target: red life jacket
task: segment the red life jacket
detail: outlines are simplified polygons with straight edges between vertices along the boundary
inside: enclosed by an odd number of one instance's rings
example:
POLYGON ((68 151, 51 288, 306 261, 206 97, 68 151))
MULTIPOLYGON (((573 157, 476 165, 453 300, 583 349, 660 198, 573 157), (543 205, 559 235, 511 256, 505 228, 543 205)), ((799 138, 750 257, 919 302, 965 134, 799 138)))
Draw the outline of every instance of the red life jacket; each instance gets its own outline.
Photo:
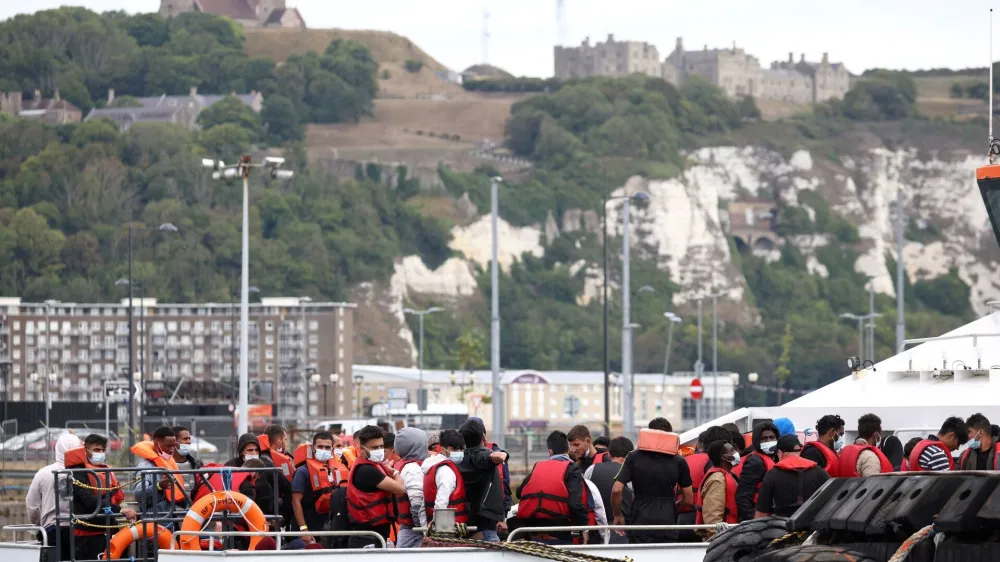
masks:
POLYGON ((433 466, 424 476, 423 485, 426 515, 429 522, 433 517, 435 500, 438 490, 436 482, 436 474, 439 469, 446 466, 454 473, 456 480, 456 485, 449 498, 448 507, 456 510, 455 523, 468 523, 469 515, 466 499, 466 493, 464 481, 456 464, 449 458, 433 466))
MULTIPOLYGON (((196 501, 209 494, 213 491, 223 491, 221 490, 239 491, 242 485, 252 473, 248 472, 231 472, 230 486, 226 486, 221 472, 215 472, 208 476, 207 474, 207 482, 210 486, 201 485, 197 487, 193 500, 196 501)), ((216 468, 226 470, 228 467, 214 463, 207 463, 201 468, 208 469, 216 468)))
MULTIPOLYGON (((804 458, 799 455, 790 455, 781 460, 773 466, 777 469, 792 472, 797 472, 800 476, 797 484, 796 503, 797 507, 806 501, 802 493, 801 476, 804 471, 818 466, 816 462, 804 458)), ((764 506, 769 509, 772 506, 764 506)))
POLYGON ((808 447, 816 447, 821 453, 825 460, 825 469, 831 477, 836 477, 840 476, 839 471, 839 462, 837 453, 819 441, 811 441, 802 446, 802 453, 804 453, 808 447))
MULTIPOLYGON (((86 447, 79 447, 65 451, 64 465, 68 469, 75 469, 82 468, 93 469, 97 473, 85 473, 85 478, 80 475, 74 474, 74 480, 84 481, 90 486, 96 488, 104 488, 104 490, 87 490, 97 497, 99 502, 110 495, 110 505, 120 505, 124 499, 124 492, 119 488, 113 491, 108 489, 118 487, 119 483, 112 472, 103 472, 99 470, 110 468, 106 465, 94 465, 87 460, 86 447)), ((74 525, 74 536, 89 536, 104 535, 104 530, 79 527, 74 525)))
MULTIPOLYGON (((503 468, 504 462, 496 466, 498 473, 499 477, 499 481, 501 484, 501 488, 504 488, 503 484, 504 480, 503 468)), ((490 442, 486 442, 484 446, 488 451, 493 452, 494 443, 490 442)), ((506 489, 504 489, 504 495, 506 498, 506 489)))
MULTIPOLYGON (((705 478, 714 473, 723 473, 725 477, 725 493, 726 495, 723 522, 733 524, 738 523, 738 507, 736 503, 735 497, 737 486, 737 481, 730 472, 720 468, 716 467, 707 471, 705 478)), ((696 524, 704 524, 702 509, 703 507, 703 501, 702 490, 699 490, 696 499, 696 524)))
MULTIPOLYGON (((545 460, 535 464, 531 473, 529 481, 522 491, 517 515, 518 519, 568 519, 570 514, 568 501, 569 493, 565 483, 565 477, 571 462, 564 460, 545 460)), ((584 495, 586 495, 586 485, 584 485, 584 495)))
MULTIPOLYGON (((413 518, 411 511, 411 505, 408 493, 397 497, 397 521, 401 526, 412 527, 417 526, 413 518)), ((409 460, 402 460, 396 463, 395 469, 401 472, 406 465, 411 464, 415 464, 420 465, 421 461, 413 459, 409 460)))
MULTIPOLYGON (((684 458, 688 465, 692 480, 692 485, 693 493, 697 496, 698 491, 704 478, 709 459, 707 453, 694 453, 684 458)), ((680 504, 683 498, 682 492, 679 486, 675 488, 675 504, 680 504)), ((677 513, 689 513, 695 509, 687 505, 675 508, 677 513)))
POLYGON ((880 465, 880 473, 886 473, 893 472, 893 467, 891 462, 877 447, 870 445, 848 445, 843 448, 839 457, 839 461, 838 473, 840 477, 856 477, 860 476, 857 469, 857 463, 861 453, 866 450, 871 451, 878 457, 880 465))
MULTIPOLYGON (((758 451, 754 450, 747 458, 755 456, 759 458, 764 462, 765 468, 765 473, 773 468, 775 464, 775 462, 770 456, 763 454, 758 451)), ((734 466, 731 472, 737 479, 741 476, 743 468, 747 461, 743 459, 735 468, 734 466)), ((756 504, 757 502, 759 490, 763 481, 763 476, 756 484, 755 492, 753 498, 753 503, 756 504)))
POLYGON ((295 468, 292 458, 285 454, 270 447, 269 438, 267 435, 260 435, 258 438, 260 449, 262 453, 268 453, 274 465, 281 469, 282 474, 290 481, 293 479, 295 468))
MULTIPOLYGON (((976 467, 976 470, 1000 470, 1000 442, 995 442, 993 448, 993 454, 990 460, 992 460, 992 466, 982 467, 976 467)), ((961 456, 958 465, 958 470, 968 470, 966 467, 966 463, 969 456, 972 452, 972 448, 965 450, 961 456)))
POLYGON ((353 473, 361 466, 368 465, 374 467, 388 477, 392 477, 382 465, 373 462, 363 456, 359 456, 354 461, 348 481, 347 494, 348 515, 351 522, 370 527, 374 527, 388 524, 394 519, 392 493, 380 490, 373 492, 364 492, 357 488, 353 481, 353 473))
POLYGON ((908 459, 908 465, 909 471, 918 472, 926 470, 919 465, 919 458, 926 448, 930 446, 935 446, 939 447, 944 451, 949 463, 949 470, 955 470, 954 461, 950 452, 939 440, 924 439, 915 445, 908 459))
POLYGON ((592 464, 597 464, 607 462, 611 462, 611 457, 609 451, 601 451, 594 455, 592 464))

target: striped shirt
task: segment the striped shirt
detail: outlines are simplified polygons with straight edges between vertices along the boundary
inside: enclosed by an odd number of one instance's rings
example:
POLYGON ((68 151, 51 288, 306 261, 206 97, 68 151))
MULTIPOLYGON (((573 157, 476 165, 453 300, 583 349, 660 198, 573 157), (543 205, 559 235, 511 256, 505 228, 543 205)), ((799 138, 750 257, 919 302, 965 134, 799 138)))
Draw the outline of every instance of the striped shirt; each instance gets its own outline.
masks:
POLYGON ((918 464, 920 468, 929 471, 948 471, 950 467, 948 452, 943 445, 928 445, 921 453, 918 459, 918 464))

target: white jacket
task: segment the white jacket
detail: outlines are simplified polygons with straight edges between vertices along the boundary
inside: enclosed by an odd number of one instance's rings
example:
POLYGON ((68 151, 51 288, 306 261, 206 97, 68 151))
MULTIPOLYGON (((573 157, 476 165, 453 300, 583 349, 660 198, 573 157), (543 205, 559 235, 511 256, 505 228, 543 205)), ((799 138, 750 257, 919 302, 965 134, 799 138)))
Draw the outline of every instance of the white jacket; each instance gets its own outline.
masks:
MULTIPOLYGON (((449 498, 454 491, 457 485, 457 479, 454 471, 450 470, 437 470, 435 476, 435 482, 437 486, 437 493, 434 503, 434 509, 445 509, 449 508, 449 498)), ((442 454, 436 454, 427 458, 422 465, 422 470, 424 474, 428 474, 433 467, 449 458, 442 454)))
POLYGON ((424 506, 423 481, 424 475, 420 463, 407 463, 401 471, 404 487, 410 502, 410 510, 415 526, 420 527, 426 526, 426 512, 424 506))
POLYGON ((63 516, 69 514, 69 504, 72 497, 72 489, 69 485, 68 475, 61 476, 60 491, 56 491, 54 471, 65 469, 64 461, 66 452, 71 449, 81 447, 82 443, 78 436, 66 432, 58 438, 55 447, 55 462, 40 469, 33 478, 25 500, 28 517, 31 524, 38 525, 44 528, 55 524, 57 492, 59 496, 59 514, 63 516))
MULTIPOLYGON (((595 507, 595 519, 596 525, 601 526, 608 525, 607 514, 600 491, 594 483, 589 480, 585 479, 585 482, 589 490, 589 494, 593 499, 595 507)), ((610 536, 609 531, 604 530, 600 531, 604 544, 608 544, 610 536)))

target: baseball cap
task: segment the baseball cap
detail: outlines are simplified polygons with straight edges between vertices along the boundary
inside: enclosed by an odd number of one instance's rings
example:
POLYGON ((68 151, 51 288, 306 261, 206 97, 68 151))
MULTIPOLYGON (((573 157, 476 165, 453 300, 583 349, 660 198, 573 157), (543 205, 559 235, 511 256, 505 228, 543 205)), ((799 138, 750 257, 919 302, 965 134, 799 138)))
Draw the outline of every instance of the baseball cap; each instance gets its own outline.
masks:
POLYGON ((787 453, 796 452, 800 452, 802 447, 796 435, 788 434, 790 435, 783 435, 778 439, 776 447, 778 451, 787 453))

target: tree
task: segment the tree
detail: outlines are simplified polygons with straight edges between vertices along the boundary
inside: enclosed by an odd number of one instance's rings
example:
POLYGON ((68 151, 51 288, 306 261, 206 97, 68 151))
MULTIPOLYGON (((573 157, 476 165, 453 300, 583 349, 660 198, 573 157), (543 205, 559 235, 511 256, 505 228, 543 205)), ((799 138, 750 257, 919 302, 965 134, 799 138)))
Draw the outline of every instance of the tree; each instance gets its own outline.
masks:
POLYGON ((793 341, 792 328, 790 323, 786 323, 784 333, 782 340, 782 351, 777 368, 774 373, 778 389, 778 405, 782 405, 782 398, 785 385, 791 373, 789 366, 793 341))
POLYGON ((469 330, 460 335, 455 341, 456 348, 454 354, 457 367, 460 370, 473 370, 484 367, 486 364, 483 336, 478 330, 469 330))
POLYGON ((199 142, 212 157, 218 159, 229 162, 237 160, 239 156, 248 152, 253 144, 254 139, 253 132, 233 123, 225 123, 203 131, 200 135, 199 142))
POLYGON ((204 130, 223 124, 234 124, 248 131, 253 140, 259 138, 262 130, 261 119, 251 108, 238 98, 234 96, 228 96, 204 109, 199 115, 197 120, 204 130))
POLYGON ((404 66, 407 71, 411 73, 419 73, 423 66, 423 61, 418 60, 414 59, 406 59, 404 66))
POLYGON ((298 141, 304 139, 305 131, 294 105, 290 99, 284 96, 276 95, 265 98, 260 117, 263 122, 269 142, 276 144, 280 144, 290 141, 298 141))

